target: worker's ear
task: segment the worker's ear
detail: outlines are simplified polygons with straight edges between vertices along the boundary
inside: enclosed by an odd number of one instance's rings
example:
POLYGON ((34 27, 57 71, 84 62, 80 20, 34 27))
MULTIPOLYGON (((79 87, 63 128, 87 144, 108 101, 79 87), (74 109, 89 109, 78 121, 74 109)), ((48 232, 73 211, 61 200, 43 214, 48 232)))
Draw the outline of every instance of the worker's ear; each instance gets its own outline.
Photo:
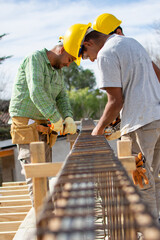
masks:
POLYGON ((95 43, 94 42, 91 38, 89 41, 84 41, 83 45, 87 47, 90 46, 91 46, 95 43))
POLYGON ((61 55, 65 50, 63 46, 61 46, 61 49, 60 47, 59 51, 61 55))

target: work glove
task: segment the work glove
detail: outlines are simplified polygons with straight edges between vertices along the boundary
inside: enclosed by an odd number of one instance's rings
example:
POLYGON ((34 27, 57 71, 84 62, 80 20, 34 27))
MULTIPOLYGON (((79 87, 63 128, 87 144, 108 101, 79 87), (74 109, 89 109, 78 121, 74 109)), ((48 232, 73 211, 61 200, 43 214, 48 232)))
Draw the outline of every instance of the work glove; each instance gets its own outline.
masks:
POLYGON ((63 135, 68 134, 75 134, 76 132, 77 127, 74 121, 71 117, 66 117, 68 118, 65 118, 64 124, 64 128, 63 135))
POLYGON ((141 152, 138 154, 139 155, 135 157, 136 165, 136 171, 135 169, 132 173, 132 178, 135 185, 138 185, 139 183, 140 188, 143 188, 144 187, 143 182, 143 180, 145 184, 149 184, 149 181, 146 175, 145 176, 146 170, 143 166, 144 162, 144 158, 145 159, 141 152))
POLYGON ((56 123, 51 123, 50 129, 53 131, 58 132, 60 132, 60 135, 64 134, 63 133, 63 121, 61 117, 59 120, 60 121, 54 122, 56 123))
POLYGON ((121 120, 119 116, 105 129, 105 133, 104 134, 107 140, 113 140, 117 139, 121 137, 120 126, 120 124, 121 120))

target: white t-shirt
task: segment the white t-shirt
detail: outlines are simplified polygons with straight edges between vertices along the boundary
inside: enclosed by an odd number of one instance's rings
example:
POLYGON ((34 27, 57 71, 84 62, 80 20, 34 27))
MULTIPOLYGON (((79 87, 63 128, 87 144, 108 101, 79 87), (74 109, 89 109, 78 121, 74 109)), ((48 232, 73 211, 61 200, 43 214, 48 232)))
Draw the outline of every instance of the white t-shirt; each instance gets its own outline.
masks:
POLYGON ((99 52, 97 58, 98 66, 100 70, 101 78, 101 83, 100 88, 107 87, 121 87, 124 99, 124 103, 123 108, 121 111, 121 135, 134 131, 139 128, 153 121, 160 119, 160 84, 154 71, 151 60, 146 51, 137 41, 131 38, 125 37, 114 34, 108 38, 102 49, 99 52))

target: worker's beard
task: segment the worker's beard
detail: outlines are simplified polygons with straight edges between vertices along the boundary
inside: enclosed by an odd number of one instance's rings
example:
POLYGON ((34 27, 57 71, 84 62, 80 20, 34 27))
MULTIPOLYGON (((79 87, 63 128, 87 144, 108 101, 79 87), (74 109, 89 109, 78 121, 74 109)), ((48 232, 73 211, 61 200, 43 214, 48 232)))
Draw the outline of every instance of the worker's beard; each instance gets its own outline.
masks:
POLYGON ((56 62, 55 62, 53 67, 56 69, 61 69, 62 68, 62 64, 60 60, 61 59, 56 59, 56 62))
POLYGON ((55 70, 56 69, 60 69, 61 68, 59 64, 57 64, 53 66, 55 70))

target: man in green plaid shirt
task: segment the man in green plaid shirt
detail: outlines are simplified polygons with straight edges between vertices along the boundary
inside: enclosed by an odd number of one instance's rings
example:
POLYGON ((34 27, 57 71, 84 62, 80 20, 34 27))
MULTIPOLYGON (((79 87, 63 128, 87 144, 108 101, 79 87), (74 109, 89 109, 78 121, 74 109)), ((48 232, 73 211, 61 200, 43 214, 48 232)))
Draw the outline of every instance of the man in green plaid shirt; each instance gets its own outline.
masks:
MULTIPOLYGON (((75 24, 68 28, 65 34, 62 38, 63 40, 63 45, 61 42, 55 46, 51 51, 44 49, 41 51, 37 51, 31 55, 25 58, 19 69, 14 86, 12 98, 11 99, 9 111, 12 118, 11 134, 13 143, 17 144, 19 148, 19 153, 18 158, 21 162, 23 168, 23 163, 30 163, 30 158, 29 143, 36 141, 45 141, 46 161, 51 161, 51 156, 49 146, 51 147, 54 143, 58 132, 65 134, 72 134, 76 133, 76 126, 73 119, 73 115, 65 89, 61 68, 65 66, 69 67, 70 63, 74 61, 79 65, 81 59, 80 52, 83 40, 88 28, 91 27, 91 23, 86 24, 75 24), (47 123, 48 119, 51 121, 50 128, 48 128, 47 123)), ((33 199, 31 179, 28 179, 29 189, 32 201, 33 199)))
MULTIPOLYGON (((66 91, 61 68, 65 66, 69 67, 70 63, 76 59, 65 51, 62 43, 60 42, 51 50, 44 49, 40 51, 37 51, 25 58, 19 68, 14 85, 12 97, 10 103, 9 111, 12 118, 11 134, 13 143, 17 144, 19 150, 18 159, 21 160, 22 166, 25 163, 30 163, 30 156, 29 143, 36 141, 45 141, 45 146, 46 162, 52 161, 51 148, 55 142, 59 131, 62 134, 74 134, 76 131, 76 126, 73 119, 73 115, 66 91), (51 125, 49 129, 48 124, 48 119, 51 125)), ((24 170, 22 167, 22 173, 24 174, 24 170)), ((31 182, 29 178, 28 183, 31 182)))

